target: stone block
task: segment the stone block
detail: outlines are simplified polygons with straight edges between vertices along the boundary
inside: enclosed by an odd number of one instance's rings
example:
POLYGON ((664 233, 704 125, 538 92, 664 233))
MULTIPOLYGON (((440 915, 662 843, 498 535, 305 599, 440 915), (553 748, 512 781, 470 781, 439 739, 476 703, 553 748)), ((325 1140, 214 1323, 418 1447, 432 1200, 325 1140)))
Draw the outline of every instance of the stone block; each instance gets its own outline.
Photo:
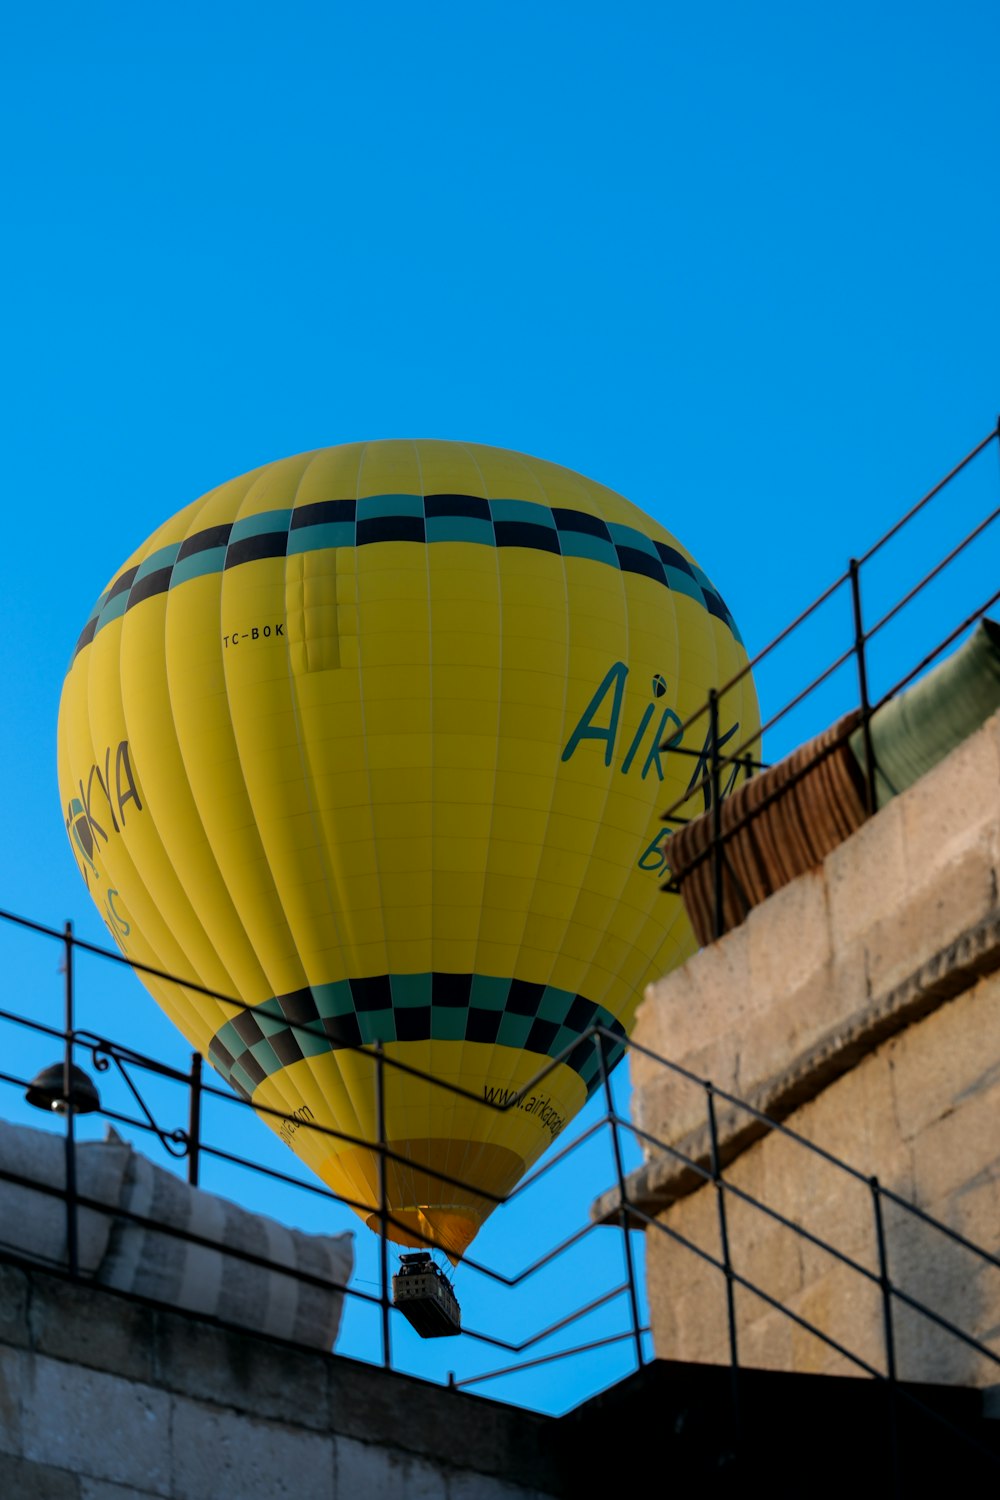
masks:
MULTIPOLYGON (((893 1039, 890 1051, 894 1105, 900 1133, 904 1139, 913 1139, 931 1123, 954 1111, 959 1100, 976 1095, 1000 1079, 1000 974, 990 975, 893 1039)), ((1000 1128, 988 1131, 988 1138, 1000 1143, 1000 1128)))
MULTIPOLYGON (((446 1490, 440 1488, 432 1492, 436 1500, 446 1494, 448 1500, 547 1500, 545 1493, 534 1488, 524 1488, 494 1476, 488 1476, 469 1471, 458 1471, 439 1477, 438 1484, 445 1477, 446 1490)), ((404 1490, 393 1494, 405 1494, 408 1500, 411 1492, 404 1490)))
POLYGON ((913 1141, 914 1172, 920 1206, 940 1204, 943 1199, 961 1189, 976 1175, 985 1171, 1000 1176, 1000 1082, 993 1081, 991 1085, 968 1095, 954 1110, 928 1125, 913 1141))
POLYGON ((684 966, 648 988, 637 1015, 635 1038, 655 1053, 686 1066, 688 1056, 730 1032, 752 1013, 749 928, 746 922, 716 942, 694 954, 684 966))
POLYGON ((867 943, 860 941, 838 950, 823 982, 823 976, 819 975, 811 993, 808 985, 796 998, 803 1012, 802 1041, 811 1046, 821 1038, 831 1039, 837 1032, 855 1032, 866 1011, 872 994, 868 963, 867 943))
POLYGON ((726 1198, 728 1239, 732 1266, 737 1273, 761 1291, 783 1303, 801 1288, 803 1275, 800 1239, 795 1233, 758 1208, 728 1194, 726 1198))
POLYGON ((170 1397, 157 1389, 101 1372, 35 1355, 23 1387, 23 1456, 94 1478, 110 1480, 158 1495, 170 1495, 170 1397))
POLYGON ((336 1358, 330 1362, 330 1430, 368 1445, 388 1446, 447 1467, 461 1467, 474 1453, 477 1468, 527 1483, 551 1471, 551 1452, 543 1446, 546 1418, 490 1402, 463 1393, 446 1390, 407 1377, 336 1358))
POLYGON ((0 1264, 0 1344, 26 1348, 30 1342, 30 1332, 28 1323, 29 1285, 27 1274, 15 1266, 0 1264))
MULTIPOLYGON (((684 1200, 660 1215, 656 1225, 647 1229, 646 1270, 648 1300, 653 1317, 665 1316, 673 1327, 677 1320, 674 1310, 689 1299, 703 1297, 705 1284, 720 1279, 721 1273, 691 1246, 697 1246, 716 1260, 720 1260, 717 1223, 699 1225, 691 1222, 704 1199, 711 1199, 706 1192, 684 1200)), ((657 1355, 666 1358, 682 1358, 676 1347, 661 1348, 657 1341, 657 1355)))
POLYGON ((781 1311, 769 1307, 746 1294, 741 1300, 745 1305, 745 1310, 740 1320, 738 1332, 738 1353, 741 1366, 747 1368, 785 1370, 792 1368, 791 1356, 793 1321, 781 1311), (756 1310, 762 1315, 756 1316, 756 1310))
MULTIPOLYGON (((632 1112, 636 1127, 654 1139, 639 1141, 647 1161, 661 1154, 655 1141, 674 1145, 707 1125, 707 1095, 701 1085, 670 1069, 660 1066, 656 1071, 650 1070, 643 1086, 633 1090, 632 1112)), ((734 1068, 738 1060, 731 1047, 721 1042, 714 1042, 687 1057, 684 1064, 699 1077, 710 1077, 716 1085, 730 1091, 736 1082, 734 1068)))
POLYGON ((1000 822, 1000 716, 994 716, 983 728, 963 741, 951 754, 897 798, 902 813, 907 864, 917 885, 924 882, 927 873, 950 861, 958 850, 1000 822))
MULTIPOLYGON (((364 1496, 366 1500, 395 1500, 402 1495, 408 1500, 440 1500, 445 1491, 445 1478, 440 1468, 411 1455, 403 1454, 381 1445, 366 1444, 344 1436, 336 1438, 336 1500, 351 1500, 357 1496, 364 1496)), ((493 1482, 476 1474, 478 1484, 486 1486, 493 1482)), ((468 1492, 472 1494, 490 1494, 489 1488, 468 1492)))
MULTIPOLYGON (((850 1173, 809 1150, 810 1144, 831 1154, 850 1169, 868 1176, 899 1148, 898 1130, 894 1116, 889 1056, 886 1048, 882 1048, 830 1083, 826 1089, 804 1105, 788 1121, 789 1133, 783 1136, 780 1149, 776 1140, 773 1160, 777 1166, 780 1157, 796 1158, 801 1173, 833 1174, 840 1180, 849 1179, 850 1173)), ((768 1170, 768 1183, 776 1181, 776 1172, 768 1170)))
POLYGON ((877 997, 903 982, 919 967, 992 911, 996 903, 994 858, 991 849, 981 839, 968 841, 954 851, 948 863, 938 862, 919 884, 915 875, 897 908, 872 923, 865 936, 869 990, 877 997))
MULTIPOLYGON (((947 1198, 930 1205, 929 1212, 936 1219, 988 1255, 997 1256, 1000 1249, 1000 1164, 995 1158, 948 1194, 947 1198)), ((991 1271, 997 1282, 996 1292, 1000 1295, 1000 1266, 991 1271)), ((1000 1305, 996 1309, 996 1320, 1000 1321, 1000 1305)))
POLYGON ((753 1028, 730 1037, 728 1045, 735 1056, 736 1093, 745 1097, 755 1090, 764 1089, 794 1073, 809 1071, 805 1061, 818 1046, 832 1041, 839 1028, 842 1032, 864 1007, 867 987, 864 950, 857 947, 817 973, 813 980, 776 998, 769 1008, 758 1013, 753 1028))
POLYGON ((36 1279, 30 1310, 30 1323, 34 1346, 38 1352, 65 1361, 108 1371, 130 1379, 149 1382, 153 1378, 154 1314, 150 1309, 121 1298, 112 1299, 95 1287, 64 1282, 54 1276, 36 1279))
POLYGON ((307 1351, 301 1352, 243 1333, 206 1324, 193 1317, 163 1312, 157 1314, 155 1351, 157 1382, 167 1390, 275 1420, 284 1420, 325 1432, 329 1421, 328 1392, 328 1363, 323 1357, 307 1351))
POLYGON ((364 1490, 337 1492, 334 1482, 334 1443, 331 1438, 175 1396, 172 1403, 171 1457, 173 1466, 172 1500, 218 1500, 222 1495, 248 1500, 334 1500, 335 1494, 365 1494, 364 1490))
POLYGON ((905 1378, 971 1385, 994 1382, 1000 1368, 921 1310, 925 1308, 950 1322, 957 1329, 997 1349, 1000 1334, 1000 1272, 931 1224, 898 1212, 887 1220, 886 1231, 890 1277, 894 1285, 920 1306, 913 1306, 897 1296, 892 1304, 898 1369, 905 1378))
POLYGON ((706 1189, 682 1200, 660 1215, 646 1233, 646 1270, 648 1299, 655 1350, 658 1358, 679 1360, 710 1361, 727 1357, 718 1352, 728 1347, 725 1281, 721 1270, 697 1252, 702 1251, 716 1262, 722 1262, 715 1191, 706 1189), (685 1243, 672 1236, 681 1236, 685 1243))
POLYGON ((902 798, 896 798, 828 855, 824 865, 830 920, 831 941, 836 954, 848 949, 868 931, 874 923, 896 911, 909 885, 903 829, 902 798))
POLYGON ((790 1302, 791 1310, 818 1332, 812 1332, 793 1321, 792 1344, 792 1368, 803 1373, 821 1373, 859 1376, 865 1372, 857 1359, 878 1370, 885 1370, 881 1293, 878 1287, 841 1264, 835 1264, 790 1302), (848 1352, 843 1356, 828 1340, 834 1341, 848 1352))
POLYGON ((79 1482, 80 1486, 80 1500, 148 1500, 152 1492, 110 1482, 82 1477, 79 1482))
POLYGON ((31 1356, 8 1348, 0 1348, 0 1452, 19 1455, 23 1450, 22 1423, 22 1394, 25 1367, 29 1364, 31 1356))
MULTIPOLYGON (((90 1500, 89 1496, 82 1494, 76 1476, 63 1470, 0 1453, 0 1494, 7 1500, 90 1500)), ((128 1500, 127 1495, 123 1494, 120 1500, 128 1500)))
POLYGON ((749 913, 745 924, 748 936, 750 986, 754 996, 753 1011, 758 1012, 783 1001, 783 997, 815 982, 832 961, 832 950, 826 881, 821 867, 795 879, 749 913))
POLYGON ((650 1314, 656 1358, 697 1363, 724 1363, 728 1357, 728 1319, 724 1280, 720 1274, 706 1270, 703 1282, 684 1301, 662 1302, 650 1314))

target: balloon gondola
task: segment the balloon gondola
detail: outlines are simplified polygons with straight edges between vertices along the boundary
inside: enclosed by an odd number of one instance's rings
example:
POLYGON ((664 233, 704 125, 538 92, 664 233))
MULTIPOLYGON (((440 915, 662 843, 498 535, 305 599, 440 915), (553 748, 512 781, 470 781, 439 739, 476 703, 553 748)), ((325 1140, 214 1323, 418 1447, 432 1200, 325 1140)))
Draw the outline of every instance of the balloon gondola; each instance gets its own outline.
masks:
MULTIPOLYGON (((748 660, 731 615, 707 577, 673 536, 618 494, 567 469, 500 449, 440 441, 387 441, 328 448, 267 465, 213 490, 164 523, 112 576, 81 634, 64 687, 59 720, 59 778, 65 825, 83 878, 124 955, 241 1003, 140 975, 184 1035, 285 1140, 372 1228, 379 1229, 379 1120, 384 1126, 390 1238, 460 1256, 491 1212, 601 1084, 601 1062, 590 1027, 607 1028, 607 1065, 617 1062, 644 986, 694 951, 680 899, 662 894, 665 827, 658 812, 704 773, 706 720, 679 738, 682 722, 748 660)), ((724 698, 724 733, 747 741, 760 726, 750 677, 724 698)))

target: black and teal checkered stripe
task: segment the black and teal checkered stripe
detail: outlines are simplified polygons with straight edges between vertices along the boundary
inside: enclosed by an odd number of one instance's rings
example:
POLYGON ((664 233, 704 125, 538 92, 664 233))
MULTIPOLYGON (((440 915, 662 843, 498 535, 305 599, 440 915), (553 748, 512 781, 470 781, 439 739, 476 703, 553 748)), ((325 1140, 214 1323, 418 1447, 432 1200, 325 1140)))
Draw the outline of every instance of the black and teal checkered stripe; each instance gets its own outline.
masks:
POLYGON ((296 1061, 344 1047, 423 1040, 471 1041, 516 1048, 554 1059, 575 1041, 579 1042, 564 1061, 582 1077, 589 1098, 600 1082, 600 1065, 594 1038, 579 1040, 590 1026, 598 1023, 623 1040, 607 1045, 608 1067, 614 1067, 624 1052, 625 1029, 607 1010, 582 996, 551 986, 495 976, 435 972, 347 980, 306 988, 265 1001, 230 1020, 218 1031, 209 1048, 210 1061, 241 1095, 249 1098, 263 1080, 296 1061))
POLYGON ((104 626, 144 600, 196 578, 259 559, 300 554, 328 548, 359 547, 392 540, 420 543, 460 542, 500 548, 520 547, 599 562, 622 572, 641 575, 670 590, 688 596, 725 624, 736 640, 741 640, 732 616, 706 574, 668 544, 653 540, 633 527, 605 522, 589 513, 514 499, 493 499, 454 494, 416 495, 394 494, 322 501, 263 513, 230 524, 213 526, 150 554, 141 564, 124 570, 100 598, 75 648, 78 654, 104 626))

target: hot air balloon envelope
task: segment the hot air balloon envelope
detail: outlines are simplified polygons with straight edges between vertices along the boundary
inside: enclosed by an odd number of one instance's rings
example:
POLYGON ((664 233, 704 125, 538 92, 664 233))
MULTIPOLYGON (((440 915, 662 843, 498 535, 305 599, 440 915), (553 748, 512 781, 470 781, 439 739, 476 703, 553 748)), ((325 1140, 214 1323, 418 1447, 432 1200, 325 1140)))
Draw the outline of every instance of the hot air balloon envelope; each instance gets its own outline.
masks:
MULTIPOLYGON (((491 1209, 566 1126, 601 1081, 592 1025, 608 1027, 614 1064, 645 985, 685 958, 695 945, 679 900, 663 894, 662 809, 704 773, 705 720, 667 750, 687 716, 747 661, 731 615, 707 577, 675 538, 615 492, 556 465, 475 444, 406 441, 345 445, 275 462, 216 488, 169 520, 111 577, 81 635, 62 695, 58 768, 67 833, 90 892, 125 955, 243 1002, 240 1006, 146 977, 145 984, 188 1039, 243 1096, 288 1118, 265 1118, 322 1178, 378 1228, 378 1115, 371 1047, 441 1083, 385 1067, 386 1183, 396 1241, 461 1253, 491 1209)), ((747 740, 759 726, 750 678, 724 700, 723 736, 747 740)))

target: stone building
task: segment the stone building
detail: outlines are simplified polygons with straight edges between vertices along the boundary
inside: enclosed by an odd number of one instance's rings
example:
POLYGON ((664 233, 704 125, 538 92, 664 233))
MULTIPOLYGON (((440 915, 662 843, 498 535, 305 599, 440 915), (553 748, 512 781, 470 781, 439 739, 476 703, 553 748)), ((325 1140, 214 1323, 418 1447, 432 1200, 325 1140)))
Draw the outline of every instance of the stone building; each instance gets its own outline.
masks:
MULTIPOLYGON (((887 1347, 871 1174, 900 1199, 881 1199, 888 1274, 900 1294, 890 1298, 897 1372, 906 1379, 985 1388, 1000 1381, 1000 1366, 912 1305, 917 1302, 1000 1355, 1000 719, 998 714, 807 873, 750 911, 747 919, 648 990, 634 1034, 636 1042, 767 1114, 855 1169, 854 1175, 721 1097, 716 1097, 720 1155, 733 1190, 725 1194, 731 1266, 740 1279, 733 1286, 739 1363, 762 1369, 843 1374, 886 1369, 887 1347), (857 1358, 858 1364, 807 1330, 817 1326, 857 1358), (924 1211, 942 1227, 908 1211, 904 1203, 924 1211)), ((704 1174, 710 1163, 705 1091, 696 1083, 637 1051, 631 1055, 635 1122, 643 1132, 701 1166, 701 1174, 647 1139, 644 1164, 628 1183, 628 1200, 656 1221, 647 1231, 648 1287, 656 1352, 660 1359, 722 1363, 731 1357, 724 1275, 696 1251, 721 1259, 718 1192, 704 1174)), ((613 1211, 617 1199, 609 1194, 596 1206, 599 1217, 613 1211)))

